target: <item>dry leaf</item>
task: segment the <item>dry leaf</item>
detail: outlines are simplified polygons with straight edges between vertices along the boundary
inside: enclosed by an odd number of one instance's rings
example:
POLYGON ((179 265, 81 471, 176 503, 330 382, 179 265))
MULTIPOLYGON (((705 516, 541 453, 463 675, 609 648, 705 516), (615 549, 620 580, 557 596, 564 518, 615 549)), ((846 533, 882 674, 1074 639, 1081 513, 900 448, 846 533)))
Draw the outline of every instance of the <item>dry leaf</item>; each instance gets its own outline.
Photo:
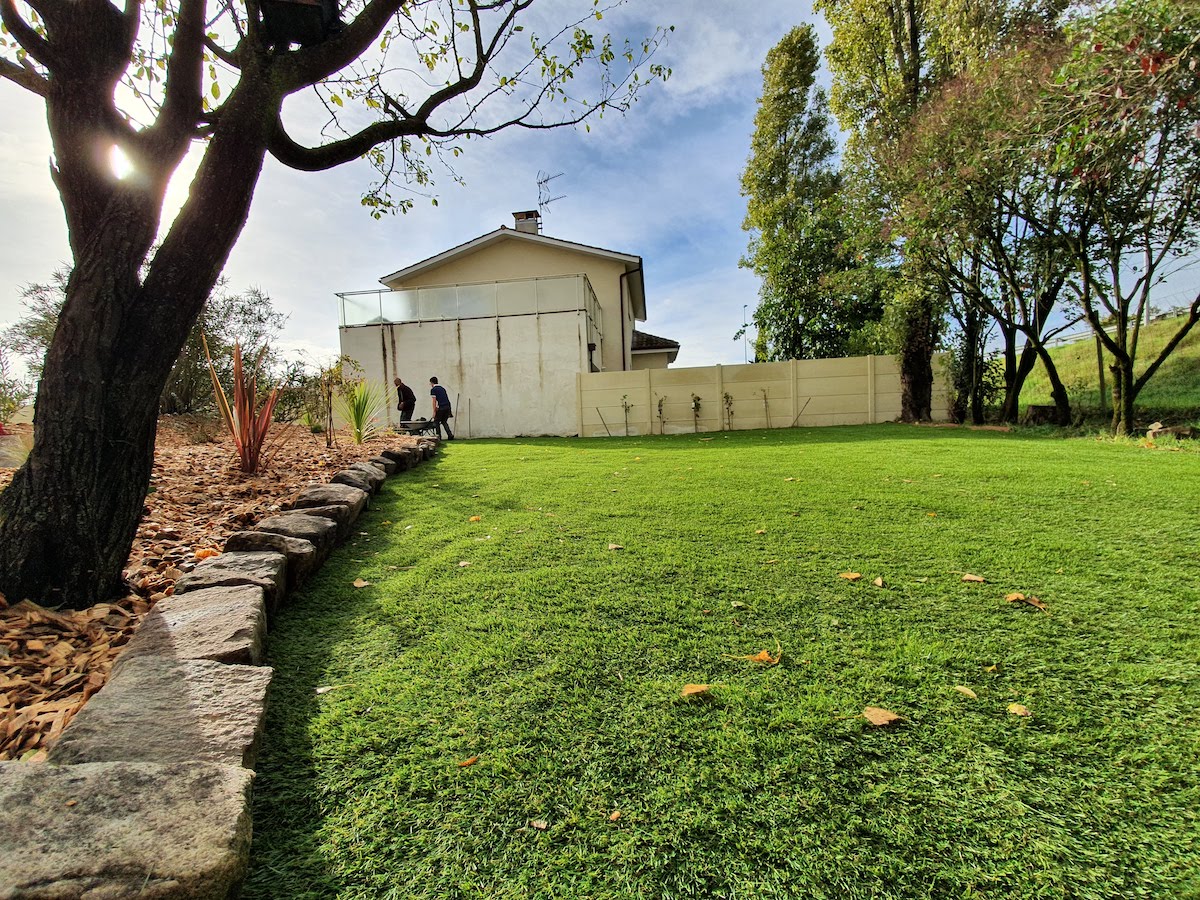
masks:
POLYGON ((762 535, 766 533, 766 529, 759 529, 755 531, 756 536, 757 535, 762 535))
POLYGON ((681 692, 681 697, 687 697, 706 694, 711 690, 711 686, 707 684, 685 684, 681 692))
POLYGON ((353 586, 360 589, 369 586, 370 582, 369 582, 361 578, 354 579, 353 586))
POLYGON ((343 685, 332 685, 328 686, 320 686, 315 689, 315 695, 322 695, 342 686, 343 685))
POLYGON ((479 755, 473 755, 467 759, 459 762, 457 765, 459 767, 467 767, 472 765, 479 760, 479 755))
POLYGON ((198 561, 219 555, 220 551, 212 548, 199 548, 194 552, 194 556, 198 561))
POLYGON ((1007 708, 1007 711, 1011 714, 1023 717, 1028 717, 1032 715, 1029 709, 1018 703, 1010 703, 1007 708))
POLYGON ((619 544, 613 543, 609 543, 607 549, 610 550, 620 550, 624 549, 624 546, 619 544))
POLYGON ((927 517, 935 517, 937 516, 937 512, 927 512, 927 517))
POLYGON ((543 831, 547 830, 549 824, 544 820, 530 820, 529 825, 536 830, 543 831))
POLYGON ((876 586, 881 588, 885 587, 885 583, 883 577, 876 577, 871 583, 876 586))
POLYGON ((985 583, 985 577, 968 573, 963 575, 961 580, 962 582, 979 583, 985 583))
POLYGON ((999 666, 996 664, 995 664, 985 667, 984 671, 988 673, 997 673, 999 670, 999 666))
POLYGON ((764 649, 753 655, 744 655, 728 656, 725 658, 736 659, 741 659, 770 666, 778 665, 782 657, 781 646, 777 640, 776 654, 773 657, 768 650, 764 649))
POLYGON ((880 727, 888 726, 902 720, 903 717, 889 710, 882 708, 870 706, 864 708, 862 716, 868 720, 873 726, 880 727))
POLYGON ((743 601, 730 601, 731 608, 739 609, 746 608, 746 605, 743 601))
POLYGON ((861 579, 861 573, 855 572, 844 572, 839 574, 839 577, 847 580, 853 582, 861 579))
POLYGON ((480 522, 482 518, 480 515, 474 515, 469 518, 469 522, 480 522))
POLYGON ((1015 602, 1024 603, 1034 607, 1048 614, 1048 606, 1041 600, 1033 595, 1027 596, 1019 592, 1014 592, 1005 596, 1005 600, 1011 603, 1015 602))
POLYGON ((794 482, 796 479, 793 477, 784 478, 785 482, 794 482))
POLYGON ((472 564, 468 561, 464 560, 458 562, 458 567, 467 567, 471 565, 472 564))
POLYGON ((621 811, 613 811, 609 816, 609 821, 615 822, 620 819, 621 815, 621 811))
POLYGON ((977 699, 977 694, 967 686, 955 685, 954 690, 972 699, 977 699))

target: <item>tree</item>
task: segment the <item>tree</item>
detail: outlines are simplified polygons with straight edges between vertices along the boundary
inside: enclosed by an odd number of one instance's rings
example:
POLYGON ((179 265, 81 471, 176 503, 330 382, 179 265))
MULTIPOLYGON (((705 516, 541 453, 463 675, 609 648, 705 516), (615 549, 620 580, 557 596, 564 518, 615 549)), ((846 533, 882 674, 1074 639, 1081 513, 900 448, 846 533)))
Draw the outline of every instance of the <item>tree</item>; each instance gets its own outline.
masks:
POLYGON ((989 0, 979 3, 937 3, 930 0, 817 0, 814 8, 823 13, 835 35, 826 53, 834 79, 830 105, 843 129, 849 133, 844 174, 848 182, 858 182, 849 193, 877 211, 877 215, 859 214, 863 226, 877 232, 860 238, 861 243, 878 248, 879 239, 891 245, 891 254, 880 252, 881 265, 903 268, 897 283, 903 287, 890 297, 888 317, 901 364, 902 416, 906 421, 930 418, 933 376, 930 358, 938 344, 944 316, 951 303, 942 278, 918 269, 921 255, 907 256, 902 241, 893 240, 891 221, 898 193, 892 179, 896 145, 907 131, 912 117, 939 84, 981 61, 1007 41, 1010 33, 1035 21, 1054 20, 1064 1, 989 0))
POLYGON ((44 100, 54 153, 52 175, 62 201, 73 262, 64 305, 38 388, 36 438, 29 459, 0 497, 0 591, 80 608, 117 592, 149 480, 159 399, 169 374, 241 231, 266 154, 299 171, 324 170, 365 156, 381 173, 364 200, 376 213, 407 206, 390 192, 398 179, 427 183, 433 154, 460 152, 462 141, 511 128, 544 129, 579 123, 608 110, 626 110, 643 82, 640 71, 665 79, 669 71, 649 61, 663 34, 623 47, 587 28, 607 10, 592 3, 545 40, 524 29, 535 0, 351 0, 345 27, 296 50, 263 22, 259 0, 209 5, 205 0, 128 0, 123 10, 107 0, 0 0, 0 18, 7 32, 0 47, 0 75, 44 100), (188 198, 154 249, 168 180, 195 141, 205 146, 188 198), (298 137, 284 101, 310 88, 332 114, 323 135, 298 137), (133 166, 129 177, 115 178, 107 160, 117 147, 133 166))
POLYGON ((70 274, 69 269, 61 268, 53 273, 50 282, 43 284, 30 284, 21 289, 21 301, 25 314, 0 335, 0 343, 16 355, 22 357, 31 378, 35 381, 40 380, 43 363, 54 334, 65 297, 67 284, 70 274))
POLYGON ((282 329, 287 317, 275 309, 268 294, 255 286, 241 293, 231 293, 222 277, 206 302, 200 317, 191 330, 164 388, 160 405, 161 412, 174 414, 191 413, 211 408, 213 388, 203 344, 206 340, 219 382, 229 394, 233 389, 233 358, 235 345, 240 345, 244 359, 259 360, 255 374, 260 376, 269 373, 278 360, 270 345, 282 329))
POLYGON ((1200 319, 1200 292, 1188 307, 1175 333, 1139 373, 1137 366, 1140 329, 1148 313, 1154 289, 1173 274, 1196 265, 1200 233, 1200 6, 1163 0, 1122 0, 1072 24, 1070 57, 1046 89, 1038 131, 1044 138, 1025 147, 1026 154, 1043 161, 1048 172, 1064 181, 1074 211, 1070 228, 1057 221, 1037 222, 1045 234, 1061 241, 1078 273, 1082 312, 1111 359, 1114 433, 1132 432, 1136 396, 1200 319))
MULTIPOLYGON (((1048 373, 1060 425, 1070 421, 1070 403, 1045 342, 1073 322, 1053 318, 1062 294, 1071 295, 1071 267, 1061 240, 1045 234, 1034 222, 1069 222, 1063 181, 1012 147, 1014 141, 1027 142, 1037 114, 1040 78, 1053 72, 1061 60, 1061 43, 1035 36, 1023 45, 1007 49, 943 85, 918 111, 902 141, 896 180, 902 185, 895 221, 909 254, 920 253, 925 265, 942 280, 944 293, 950 298, 950 314, 960 325, 966 357, 958 368, 961 374, 985 375, 982 318, 994 320, 1004 340, 1005 396, 1000 417, 1015 420, 1022 383, 1040 357, 1048 373), (1017 339, 1026 342, 1018 362, 1017 339)), ((973 419, 983 415, 979 403, 973 404, 973 419)))
POLYGON ((862 327, 880 317, 879 299, 839 290, 834 275, 854 265, 846 258, 845 235, 839 200, 840 179, 836 166, 836 143, 832 135, 824 92, 814 82, 820 59, 812 26, 793 28, 768 54, 763 69, 763 84, 749 158, 740 183, 748 202, 743 228, 752 235, 747 254, 739 263, 761 276, 760 302, 753 316, 760 336, 766 341, 765 360, 846 356, 862 327))
MULTIPOLYGON (((161 395, 160 411, 169 414, 190 413, 212 408, 212 385, 201 337, 206 338, 221 382, 227 391, 232 391, 233 348, 236 342, 245 347, 247 357, 254 358, 277 337, 287 318, 274 309, 270 298, 265 292, 253 287, 240 294, 230 293, 223 277, 209 296, 174 365, 161 395)), ((22 357, 34 381, 38 380, 65 301, 70 270, 59 269, 48 284, 30 284, 21 291, 25 314, 0 336, 0 342, 22 357)), ((268 350, 265 361, 268 366, 276 360, 268 350)))

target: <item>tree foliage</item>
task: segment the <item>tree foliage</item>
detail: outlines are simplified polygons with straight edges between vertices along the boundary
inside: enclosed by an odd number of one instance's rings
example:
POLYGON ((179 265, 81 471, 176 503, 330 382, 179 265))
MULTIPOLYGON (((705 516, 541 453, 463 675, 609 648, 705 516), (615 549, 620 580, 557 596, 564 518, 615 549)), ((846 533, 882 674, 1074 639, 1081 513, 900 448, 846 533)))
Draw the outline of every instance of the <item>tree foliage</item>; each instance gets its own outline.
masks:
POLYGON ((742 194, 748 198, 744 228, 753 235, 742 263, 761 277, 760 301, 753 315, 763 347, 755 358, 778 359, 842 356, 855 350, 862 328, 879 317, 878 297, 849 290, 850 285, 836 276, 854 265, 847 255, 836 153, 824 91, 815 84, 820 59, 812 26, 793 28, 768 54, 763 69, 763 84, 748 163, 742 177, 742 194))

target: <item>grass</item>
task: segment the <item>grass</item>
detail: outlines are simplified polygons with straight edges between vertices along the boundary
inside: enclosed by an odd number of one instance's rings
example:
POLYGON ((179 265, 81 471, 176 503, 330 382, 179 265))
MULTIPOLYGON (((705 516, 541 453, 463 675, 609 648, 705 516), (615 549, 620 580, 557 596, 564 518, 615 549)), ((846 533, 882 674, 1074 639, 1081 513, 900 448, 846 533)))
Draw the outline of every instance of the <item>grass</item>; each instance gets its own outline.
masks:
POLYGON ((941 898, 1200 898, 1200 592, 1199 453, 1151 451, 1129 442, 1031 439, 1020 434, 877 426, 589 441, 544 439, 454 443, 435 462, 388 482, 358 533, 281 616, 270 642, 275 678, 255 794, 255 838, 246 898, 669 898, 684 897, 941 898), (905 717, 892 728, 873 728, 859 714, 873 704, 905 717), (1004 602, 1011 590, 1037 594, 1051 613, 1004 602), (770 667, 737 658, 779 645, 783 660, 770 667), (689 700, 679 696, 685 683, 712 684, 710 694, 689 700), (1027 719, 1005 711, 1015 701, 1033 712, 1027 719))
MULTIPOLYGON (((1200 418, 1200 328, 1194 328, 1151 379, 1137 398, 1138 413, 1153 416, 1200 418)), ((1097 411, 1099 407, 1099 378, 1094 338, 1089 338, 1049 351, 1074 406, 1097 411)), ((1137 371, 1139 376, 1181 327, 1182 318, 1153 322, 1142 330, 1139 338, 1137 371)), ((1052 404, 1049 382, 1040 359, 1022 390, 1022 404, 1052 404)), ((1106 370, 1106 389, 1111 392, 1112 383, 1111 374, 1106 370)), ((1111 413, 1111 393, 1104 400, 1111 413)))

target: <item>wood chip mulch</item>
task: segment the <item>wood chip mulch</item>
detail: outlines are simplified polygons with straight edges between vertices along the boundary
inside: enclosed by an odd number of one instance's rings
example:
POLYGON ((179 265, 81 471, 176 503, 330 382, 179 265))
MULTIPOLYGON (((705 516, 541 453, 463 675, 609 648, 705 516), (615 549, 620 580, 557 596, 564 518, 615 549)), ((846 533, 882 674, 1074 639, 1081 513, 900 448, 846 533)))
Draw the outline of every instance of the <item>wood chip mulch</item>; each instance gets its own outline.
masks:
MULTIPOLYGON (((312 484, 324 483, 345 465, 374 456, 383 448, 416 445, 415 438, 390 434, 357 446, 339 434, 336 447, 326 448, 324 435, 313 435, 299 426, 277 426, 270 437, 267 470, 248 476, 237 470, 233 443, 203 421, 180 418, 160 422, 150 492, 125 572, 130 594, 80 611, 46 609, 26 600, 15 602, 0 595, 0 759, 39 760, 87 699, 105 684, 115 658, 154 603, 173 593, 175 581, 193 568, 200 559, 217 554, 229 535, 289 506, 295 495, 312 484)), ((11 480, 13 470, 0 467, 0 490, 11 480)), ((29 426, 14 426, 18 439, 29 426)))

